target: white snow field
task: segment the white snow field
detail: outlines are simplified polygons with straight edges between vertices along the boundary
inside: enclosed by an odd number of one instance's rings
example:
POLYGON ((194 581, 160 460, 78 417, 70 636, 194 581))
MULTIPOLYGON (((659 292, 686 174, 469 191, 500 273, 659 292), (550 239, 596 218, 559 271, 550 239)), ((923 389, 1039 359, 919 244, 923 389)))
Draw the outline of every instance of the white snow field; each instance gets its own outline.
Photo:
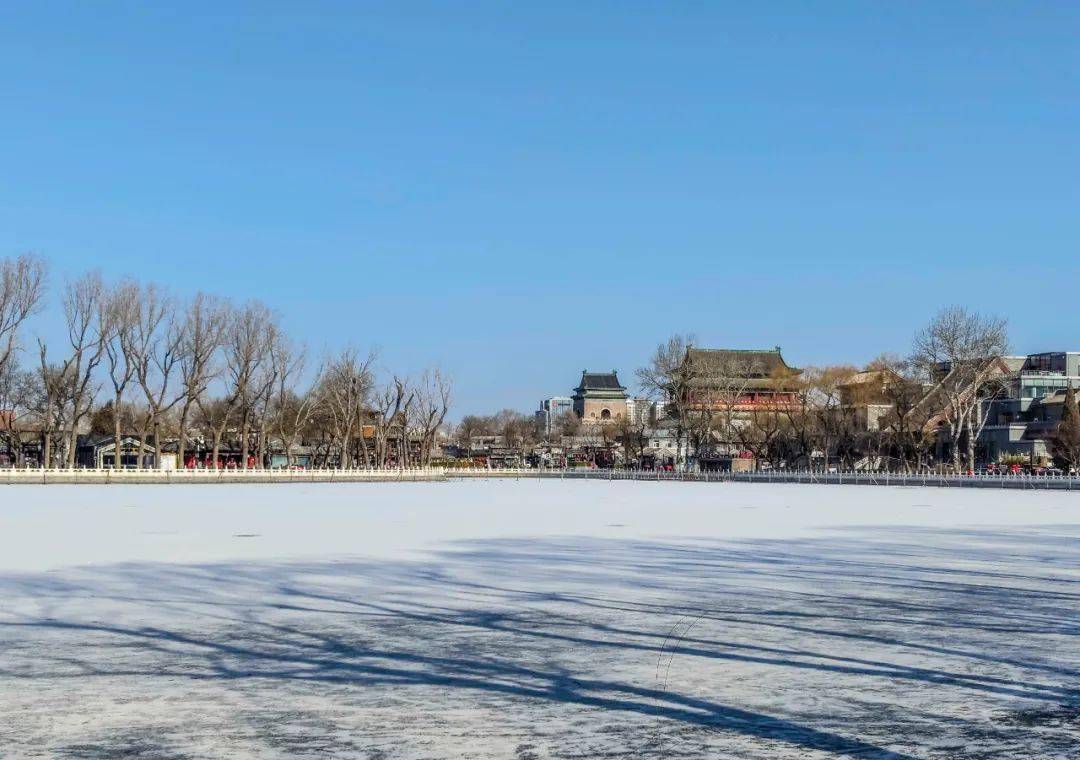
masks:
POLYGON ((0 486, 0 757, 141 758, 349 757, 375 759, 500 758, 1075 758, 1080 756, 1080 493, 748 484, 482 480, 444 483, 179 486, 0 486))

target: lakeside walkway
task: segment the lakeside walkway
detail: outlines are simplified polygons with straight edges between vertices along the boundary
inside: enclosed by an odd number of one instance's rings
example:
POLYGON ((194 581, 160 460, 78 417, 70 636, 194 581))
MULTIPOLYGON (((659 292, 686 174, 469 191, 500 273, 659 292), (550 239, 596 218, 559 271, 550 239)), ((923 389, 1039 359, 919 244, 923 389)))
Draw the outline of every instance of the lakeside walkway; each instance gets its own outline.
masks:
POLYGON ((450 468, 273 470, 269 469, 232 470, 70 469, 9 468, 0 470, 0 484, 191 484, 387 482, 445 481, 455 479, 566 479, 700 482, 793 483, 806 484, 940 487, 1080 491, 1080 476, 983 474, 955 475, 932 473, 850 472, 828 472, 805 470, 749 472, 672 472, 659 470, 541 469, 462 469, 450 468))

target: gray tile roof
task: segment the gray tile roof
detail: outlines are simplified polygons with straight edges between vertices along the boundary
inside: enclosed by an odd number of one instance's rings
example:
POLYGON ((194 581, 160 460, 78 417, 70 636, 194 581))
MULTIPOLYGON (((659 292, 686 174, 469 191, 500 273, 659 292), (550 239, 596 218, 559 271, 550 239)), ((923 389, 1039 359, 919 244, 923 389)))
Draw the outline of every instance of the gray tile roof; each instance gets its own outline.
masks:
POLYGON ((734 370, 745 374, 745 376, 762 378, 777 375, 792 375, 802 373, 799 369, 787 366, 778 347, 773 349, 757 350, 712 349, 692 348, 688 350, 688 360, 699 366, 704 373, 728 374, 734 370))
POLYGON ((582 379, 578 389, 583 390, 625 390, 625 387, 621 385, 618 379, 616 370, 609 373, 592 373, 583 370, 582 379))

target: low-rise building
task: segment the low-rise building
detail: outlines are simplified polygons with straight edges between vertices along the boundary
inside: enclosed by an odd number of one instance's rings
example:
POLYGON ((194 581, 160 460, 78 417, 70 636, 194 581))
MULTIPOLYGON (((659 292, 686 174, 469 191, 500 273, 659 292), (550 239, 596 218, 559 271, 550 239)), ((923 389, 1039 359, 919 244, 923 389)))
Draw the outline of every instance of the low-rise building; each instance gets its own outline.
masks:
MULTIPOLYGON (((76 448, 76 462, 79 467, 96 469, 127 468, 157 469, 159 465, 154 446, 150 443, 141 440, 136 436, 123 436, 120 440, 120 452, 117 458, 115 437, 111 435, 79 435, 76 448)), ((163 455, 162 461, 163 469, 171 469, 175 462, 175 457, 167 457, 163 455)))
POLYGON ((678 435, 676 427, 669 422, 662 422, 649 432, 649 436, 643 448, 641 466, 645 469, 658 469, 676 466, 677 462, 686 461, 689 451, 689 447, 685 436, 678 435))

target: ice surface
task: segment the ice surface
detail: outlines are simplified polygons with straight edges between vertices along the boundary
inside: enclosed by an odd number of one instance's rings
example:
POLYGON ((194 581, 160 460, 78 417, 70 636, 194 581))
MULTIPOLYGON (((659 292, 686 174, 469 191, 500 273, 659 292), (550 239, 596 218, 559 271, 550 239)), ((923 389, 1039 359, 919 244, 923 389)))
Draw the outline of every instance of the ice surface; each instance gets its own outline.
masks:
POLYGON ((494 480, 442 483, 183 486, 12 486, 0 488, 0 757, 267 757, 340 756, 367 758, 815 757, 946 758, 1076 757, 1080 745, 1080 496, 1066 493, 751 484, 494 480))

